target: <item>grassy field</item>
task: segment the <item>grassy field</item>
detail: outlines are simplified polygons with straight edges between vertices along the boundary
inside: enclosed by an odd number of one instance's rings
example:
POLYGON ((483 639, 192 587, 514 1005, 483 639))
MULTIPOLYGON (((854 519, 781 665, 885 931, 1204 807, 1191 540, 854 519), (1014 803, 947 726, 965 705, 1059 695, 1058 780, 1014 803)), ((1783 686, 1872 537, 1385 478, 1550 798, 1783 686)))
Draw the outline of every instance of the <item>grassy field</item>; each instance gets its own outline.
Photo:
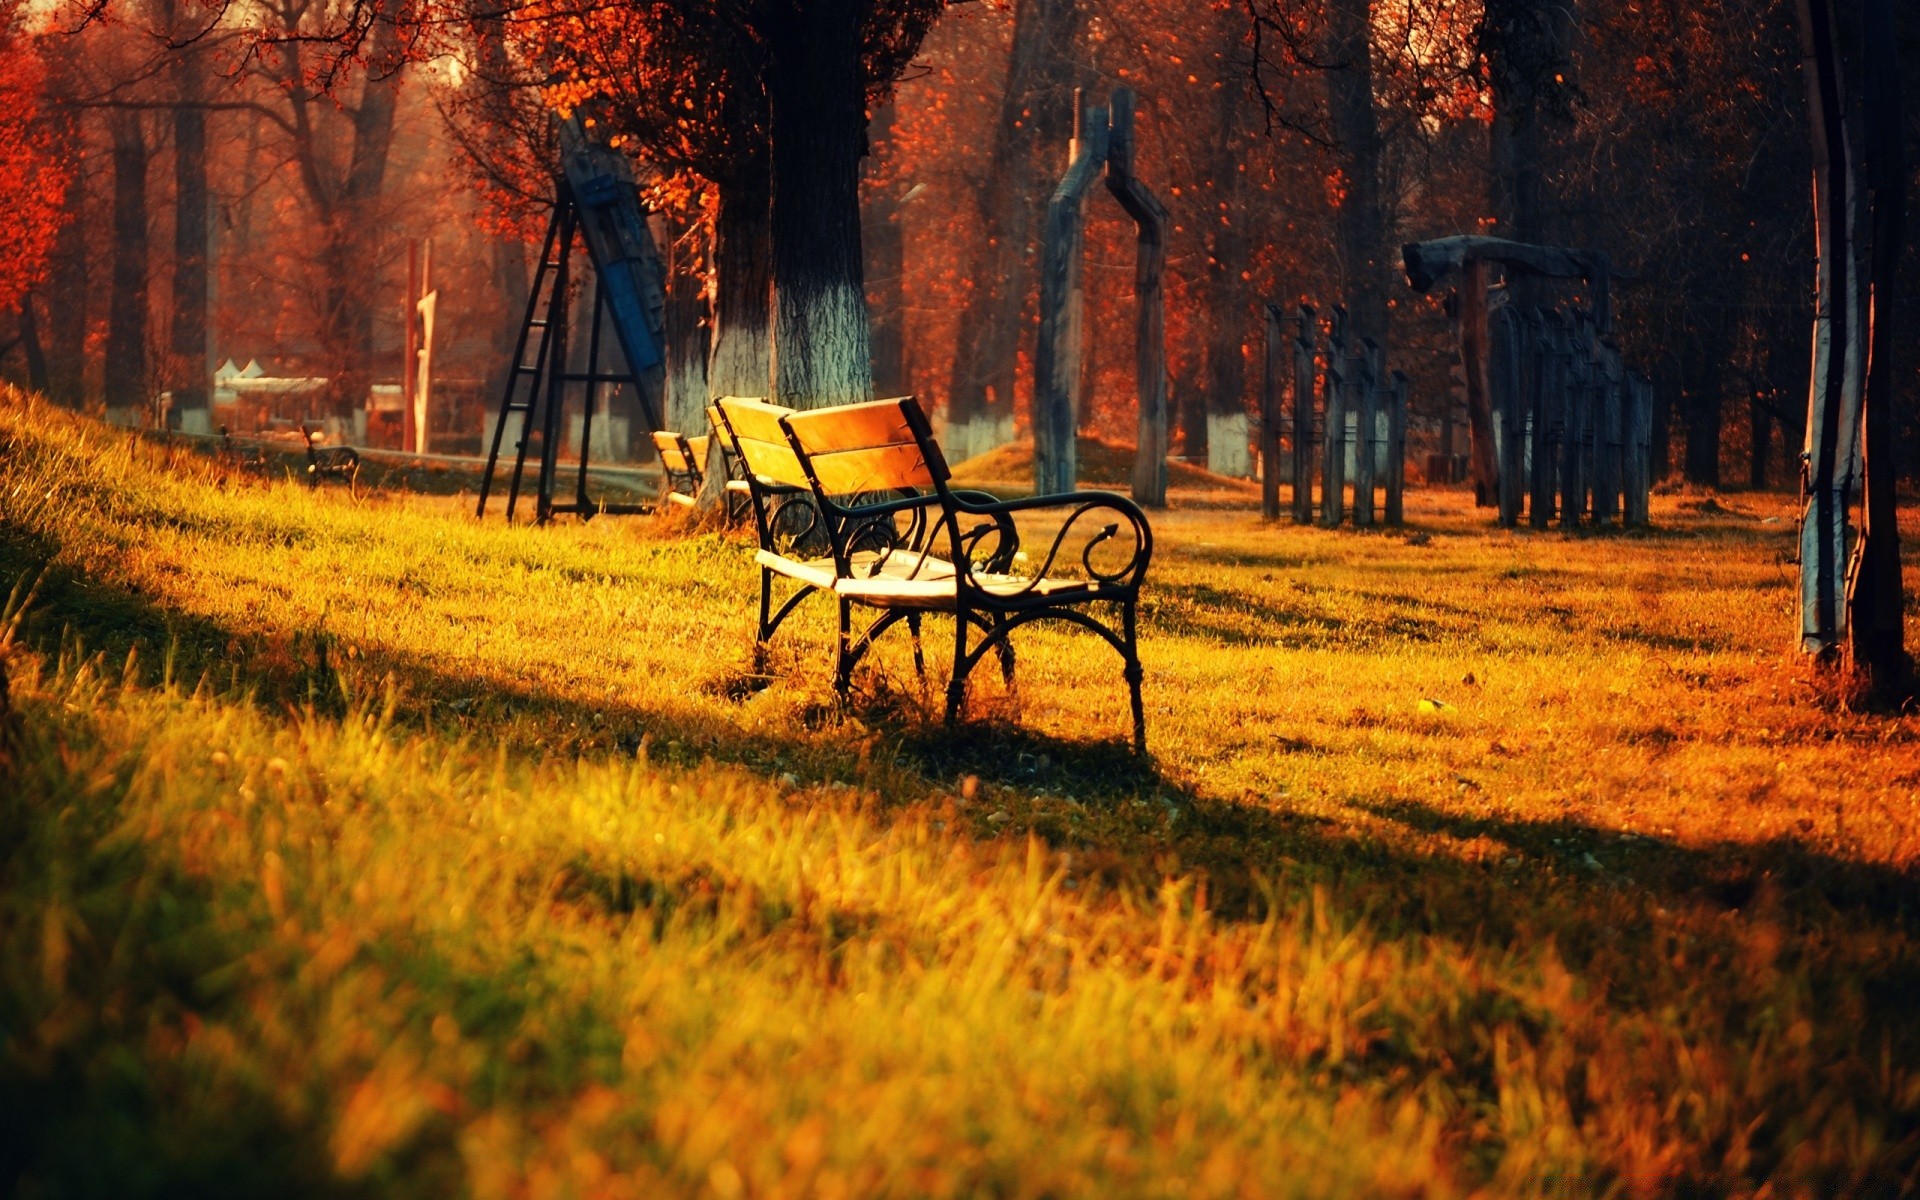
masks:
POLYGON ((19 1195, 934 1196, 1898 1196, 1920 1190, 1920 718, 1849 714, 1791 651, 1794 520, 1784 497, 1659 496, 1649 534, 1499 534, 1455 492, 1412 492, 1406 532, 1336 533, 1267 524, 1211 493, 1161 516, 1142 622, 1151 762, 1130 758, 1119 660, 1090 636, 1031 632, 1014 693, 981 670, 964 729, 941 727, 941 624, 924 685, 898 637, 861 669, 849 710, 831 702, 827 606, 802 610, 763 675, 752 670, 750 545, 640 517, 535 530, 475 522, 461 497, 278 485, 9 395, 0 399, 0 592, 22 580, 2 626, 11 695, 0 764, 0 1185, 19 1195))

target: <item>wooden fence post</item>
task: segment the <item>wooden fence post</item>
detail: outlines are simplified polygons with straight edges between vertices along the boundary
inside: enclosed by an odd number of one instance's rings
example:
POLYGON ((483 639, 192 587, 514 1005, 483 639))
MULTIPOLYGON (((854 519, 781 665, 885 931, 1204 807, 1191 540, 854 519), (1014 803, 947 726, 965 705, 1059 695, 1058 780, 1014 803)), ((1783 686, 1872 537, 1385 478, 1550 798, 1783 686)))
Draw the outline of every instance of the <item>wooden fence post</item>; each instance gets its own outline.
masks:
POLYGON ((1168 433, 1166 344, 1163 287, 1167 210, 1133 172, 1135 92, 1123 86, 1112 93, 1106 165, 1106 186, 1137 225, 1136 279, 1136 368, 1138 403, 1137 449, 1131 493, 1136 502, 1153 508, 1166 506, 1168 433))
POLYGON ((1403 525, 1404 520, 1404 497, 1408 391, 1408 378, 1404 372, 1395 370, 1392 374, 1389 396, 1385 509, 1385 523, 1391 526, 1403 525))
POLYGON ((1618 351, 1609 342, 1601 341, 1599 352, 1599 401, 1597 405, 1596 458, 1594 501, 1594 517, 1597 524, 1610 525, 1619 514, 1621 489, 1622 416, 1623 407, 1621 394, 1625 381, 1618 351))
POLYGON ((1521 427, 1519 360, 1521 337, 1517 308, 1508 303, 1491 320, 1488 361, 1489 400, 1498 434, 1497 486, 1498 522, 1503 529, 1517 526, 1523 493, 1524 433, 1521 427))
POLYGON ((1652 385, 1650 379, 1640 374, 1630 374, 1627 383, 1630 405, 1623 423, 1626 435, 1623 521, 1627 527, 1645 527, 1649 521, 1649 497, 1651 482, 1652 385))
POLYGON ((1262 516, 1273 520, 1279 516, 1279 470, 1281 439, 1282 407, 1279 392, 1283 336, 1281 311, 1276 304, 1263 305, 1264 318, 1265 352, 1261 398, 1259 434, 1262 516))
POLYGON ((1076 485, 1076 397, 1081 371, 1080 306, 1080 263, 1084 224, 1084 198, 1107 155, 1109 123, 1106 109, 1097 105, 1082 110, 1079 94, 1075 97, 1076 125, 1069 166, 1050 198, 1045 226, 1041 288, 1041 315, 1035 362, 1035 391, 1032 426, 1034 441, 1034 484, 1037 495, 1071 492, 1076 485))
POLYGON ((1377 438, 1378 375, 1381 352, 1372 338, 1363 338, 1359 353, 1354 357, 1355 463, 1353 490, 1352 519, 1356 529, 1374 525, 1377 438))
POLYGON ((1313 483, 1315 474, 1313 453, 1315 340, 1316 326, 1314 309, 1302 303, 1297 312, 1298 333, 1293 345, 1293 475, 1292 518, 1295 524, 1311 524, 1313 520, 1313 483))
POLYGON ((1347 376, 1350 366, 1346 356, 1345 309, 1336 305, 1330 324, 1326 360, 1327 364, 1322 383, 1323 399, 1323 457, 1321 511, 1321 524, 1328 528, 1337 528, 1345 518, 1345 463, 1347 398, 1349 386, 1347 376))

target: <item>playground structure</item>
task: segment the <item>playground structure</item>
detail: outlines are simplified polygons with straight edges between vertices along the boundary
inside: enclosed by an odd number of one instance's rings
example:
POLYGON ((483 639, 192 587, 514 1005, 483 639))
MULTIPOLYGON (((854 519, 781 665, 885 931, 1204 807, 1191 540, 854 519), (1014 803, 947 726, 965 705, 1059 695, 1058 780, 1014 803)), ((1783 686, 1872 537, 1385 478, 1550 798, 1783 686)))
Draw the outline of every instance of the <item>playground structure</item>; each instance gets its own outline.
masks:
POLYGON ((562 170, 556 178, 556 198, 488 449, 475 514, 484 517, 510 426, 514 437, 512 467, 506 487, 506 519, 513 520, 530 454, 535 459, 535 522, 543 524, 560 514, 591 515, 652 512, 652 505, 597 503, 586 490, 595 408, 603 405, 606 386, 632 386, 648 433, 663 429, 665 270, 638 197, 629 163, 618 151, 590 142, 576 119, 561 125, 562 170), (568 337, 575 241, 585 246, 593 276, 592 311, 584 370, 570 369, 568 337), (563 418, 571 390, 577 388, 581 418, 576 480, 572 500, 556 500, 563 418), (618 346, 603 347, 602 329, 610 325, 618 346))

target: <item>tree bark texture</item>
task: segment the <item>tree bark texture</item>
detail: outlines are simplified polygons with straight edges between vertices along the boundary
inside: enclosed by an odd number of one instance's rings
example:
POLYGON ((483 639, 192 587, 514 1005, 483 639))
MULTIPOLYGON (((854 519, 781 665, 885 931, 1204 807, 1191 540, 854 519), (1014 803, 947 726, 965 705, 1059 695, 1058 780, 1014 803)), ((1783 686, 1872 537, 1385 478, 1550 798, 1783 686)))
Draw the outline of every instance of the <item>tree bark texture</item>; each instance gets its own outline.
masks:
POLYGON ((209 361, 209 328, 211 215, 207 147, 207 111, 200 106, 204 65, 198 55, 182 53, 175 64, 175 93, 181 105, 172 112, 174 184, 174 250, 170 349, 173 360, 167 373, 174 399, 170 420, 176 428, 212 433, 210 415, 212 378, 209 361))
MULTIPOLYGON (((1034 231, 1054 180, 1044 152, 1072 129, 1074 114, 1067 66, 1087 12, 1081 0, 1016 0, 1011 52, 989 159, 976 199, 979 234, 969 259, 967 300, 959 316, 955 356, 948 383, 947 416, 949 430, 1012 415, 1020 344, 1031 291, 1034 231)), ((961 453, 978 453, 988 448, 982 444, 961 453)))
POLYGON ((1371 47, 1372 7, 1370 0, 1330 0, 1328 7, 1328 57, 1336 66, 1326 74, 1330 121, 1336 141, 1344 191, 1337 215, 1337 236, 1343 279, 1343 294, 1349 322, 1348 333, 1356 344, 1368 337, 1385 347, 1388 333, 1386 238, 1386 214, 1380 195, 1381 140, 1375 103, 1371 47))
POLYGON ((677 231, 669 217, 657 214, 658 238, 664 249, 666 264, 666 305, 665 314, 666 395, 665 416, 668 428, 694 437, 706 432, 708 423, 705 411, 709 398, 707 374, 711 351, 706 288, 706 262, 699 243, 704 231, 701 227, 677 231))
POLYGON ((114 181, 112 269, 104 375, 104 398, 108 408, 138 408, 153 401, 148 359, 149 277, 149 244, 147 180, 150 152, 140 113, 121 110, 109 114, 114 181))
POLYGON ((863 279, 858 182, 866 135, 865 74, 861 62, 861 0, 815 0, 803 9, 790 2, 768 70, 772 160, 775 399, 790 407, 809 408, 863 401, 873 396, 869 317, 863 279))
MULTIPOLYGON (((912 392, 906 364, 903 203, 897 182, 876 178, 871 168, 880 161, 877 152, 868 156, 869 169, 864 190, 862 220, 866 278, 871 319, 870 339, 874 390, 878 396, 899 396, 912 392)), ((894 104, 889 102, 876 108, 869 125, 869 138, 878 146, 892 141, 895 118, 894 104)))
POLYGON ((1856 252, 1853 242, 1858 191, 1832 12, 1828 0, 1798 0, 1814 162, 1814 202, 1818 265, 1812 365, 1804 457, 1801 557, 1801 645, 1805 652, 1824 656, 1836 651, 1845 637, 1845 539, 1863 381, 1861 313, 1856 305, 1856 252))
POLYGON ((1907 169, 1893 0, 1864 0, 1862 10, 1863 55, 1862 134, 1865 184, 1870 204, 1869 328, 1861 442, 1864 495, 1861 531, 1850 566, 1846 600, 1850 657, 1874 698, 1886 703, 1912 693, 1913 664, 1904 646, 1904 598, 1897 517, 1894 411, 1895 380, 1893 311, 1900 257, 1904 246, 1907 169))

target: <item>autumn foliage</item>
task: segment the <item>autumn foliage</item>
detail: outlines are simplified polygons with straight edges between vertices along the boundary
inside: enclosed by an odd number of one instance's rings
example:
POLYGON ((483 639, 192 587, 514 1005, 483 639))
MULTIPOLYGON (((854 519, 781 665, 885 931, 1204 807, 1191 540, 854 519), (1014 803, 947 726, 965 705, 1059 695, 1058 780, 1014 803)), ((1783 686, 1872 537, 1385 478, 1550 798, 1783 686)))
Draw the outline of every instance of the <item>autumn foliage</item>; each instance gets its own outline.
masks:
POLYGON ((59 227, 71 216, 62 207, 71 169, 62 156, 58 130, 43 114, 43 65, 32 38, 24 31, 25 0, 0 0, 0 213, 6 214, 0 221, 0 311, 10 310, 45 277, 48 256, 59 227))

